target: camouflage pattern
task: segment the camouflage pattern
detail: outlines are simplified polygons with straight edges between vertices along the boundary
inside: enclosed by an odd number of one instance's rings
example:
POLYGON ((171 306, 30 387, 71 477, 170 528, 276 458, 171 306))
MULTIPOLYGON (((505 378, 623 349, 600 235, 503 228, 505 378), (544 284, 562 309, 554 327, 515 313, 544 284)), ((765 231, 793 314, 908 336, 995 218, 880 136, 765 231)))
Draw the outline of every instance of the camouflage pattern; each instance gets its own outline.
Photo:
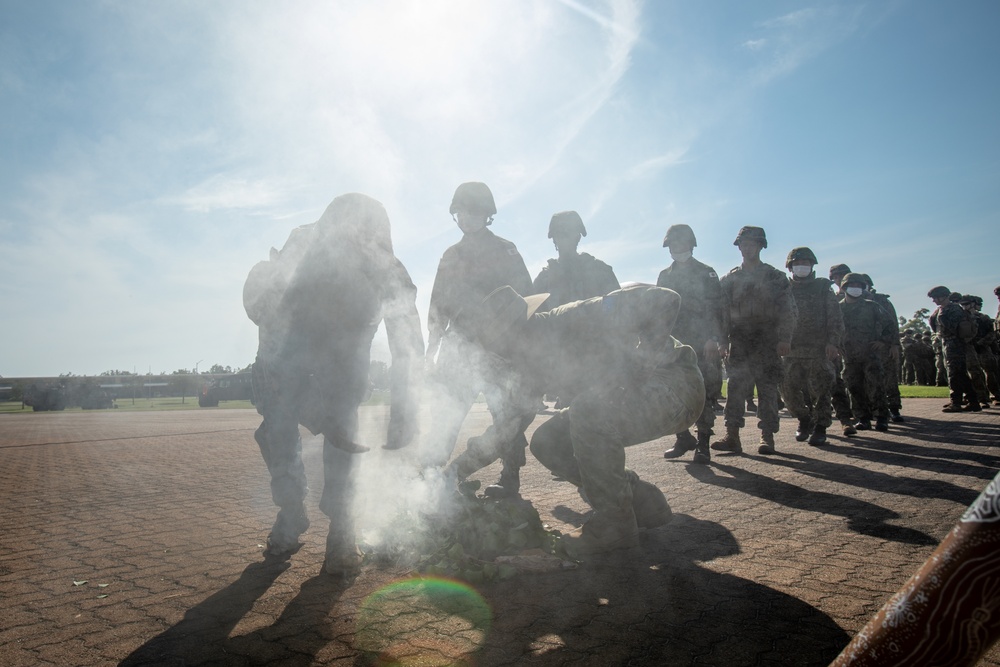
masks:
MULTIPOLYGON (((902 407, 899 386, 901 370, 900 366, 902 355, 894 357, 886 351, 886 357, 883 361, 888 404, 890 409, 897 411, 902 407)), ((890 315, 895 333, 894 346, 899 346, 899 322, 897 312, 889 298, 889 296, 875 291, 874 287, 869 287, 868 296, 882 307, 890 315)))
POLYGON ((869 421, 873 418, 887 420, 889 408, 885 384, 885 369, 886 349, 898 343, 896 328, 889 314, 874 301, 862 298, 853 302, 845 300, 840 303, 845 329, 843 346, 844 366, 844 380, 850 394, 854 416, 860 421, 869 421))
POLYGON ((580 253, 570 258, 565 257, 549 259, 547 264, 536 277, 528 293, 533 294, 550 293, 543 307, 547 310, 572 302, 605 295, 620 288, 620 284, 611 266, 587 253, 580 253))
POLYGON ((722 377, 719 357, 709 358, 705 356, 705 344, 710 341, 720 341, 722 321, 721 305, 722 299, 719 277, 713 268, 700 262, 692 257, 685 261, 676 261, 660 272, 656 285, 673 290, 681 296, 680 312, 672 333, 675 338, 694 349, 698 357, 698 364, 704 380, 706 391, 705 405, 697 422, 698 434, 711 435, 715 419, 714 402, 721 397, 722 377))
POLYGON ((479 303, 495 289, 508 284, 521 295, 531 293, 531 278, 520 254, 514 244, 493 234, 490 230, 485 229, 477 233, 464 235, 460 241, 447 249, 440 260, 431 293, 428 315, 429 342, 432 349, 440 339, 448 325, 462 308, 479 303))
POLYGON ((927 386, 931 386, 935 385, 935 375, 936 371, 935 366, 936 354, 931 342, 931 336, 928 332, 927 335, 915 336, 913 344, 911 348, 916 372, 916 381, 918 385, 927 386))
POLYGON ((979 311, 982 303, 978 303, 975 314, 979 327, 979 338, 975 344, 976 350, 981 364, 985 372, 988 392, 986 399, 988 401, 991 395, 994 400, 1000 400, 1000 366, 997 355, 996 350, 1000 338, 996 330, 994 320, 979 311))
POLYGON ((966 342, 959 337, 959 329, 968 318, 966 312, 955 302, 949 302, 935 309, 929 319, 931 328, 940 339, 946 368, 952 405, 960 405, 966 397, 974 404, 978 404, 978 398, 975 394, 968 372, 966 346, 966 342))
POLYGON ((900 340, 901 350, 901 368, 900 383, 908 385, 915 385, 917 382, 916 361, 917 355, 913 345, 917 342, 910 331, 905 331, 900 340))
MULTIPOLYGON (((753 397, 753 389, 756 384, 758 396, 758 425, 762 432, 775 433, 779 427, 777 400, 783 369, 776 347, 779 342, 790 343, 796 322, 796 309, 788 279, 783 272, 768 264, 763 263, 751 269, 736 267, 721 279, 723 330, 722 341, 729 346, 728 367, 729 372, 728 395, 725 410, 725 423, 727 427, 743 428, 746 400, 753 397)), ((754 237, 758 228, 744 227, 739 234, 754 237)))
POLYGON ((324 486, 319 508, 331 518, 331 536, 354 551, 353 521, 350 511, 352 455, 357 450, 358 408, 369 388, 370 346, 380 322, 385 322, 392 357, 392 399, 386 446, 402 447, 416 434, 415 371, 423 355, 423 342, 415 304, 416 290, 405 268, 392 253, 388 217, 380 203, 360 193, 336 197, 310 232, 303 251, 294 232, 282 253, 297 258, 293 271, 279 265, 274 280, 289 276, 284 286, 276 284, 263 300, 255 299, 251 285, 248 313, 256 316, 262 337, 253 375, 263 421, 255 436, 271 476, 272 498, 280 509, 268 547, 288 547, 308 525, 303 502, 307 492, 299 435, 299 424, 323 436, 324 486))
POLYGON ((833 363, 826 355, 826 346, 840 347, 844 332, 843 317, 829 280, 819 277, 792 279, 790 283, 797 313, 796 324, 791 343, 791 351, 784 359, 784 379, 781 386, 781 395, 789 412, 802 422, 825 429, 832 423, 832 410, 831 395, 836 373, 833 363))

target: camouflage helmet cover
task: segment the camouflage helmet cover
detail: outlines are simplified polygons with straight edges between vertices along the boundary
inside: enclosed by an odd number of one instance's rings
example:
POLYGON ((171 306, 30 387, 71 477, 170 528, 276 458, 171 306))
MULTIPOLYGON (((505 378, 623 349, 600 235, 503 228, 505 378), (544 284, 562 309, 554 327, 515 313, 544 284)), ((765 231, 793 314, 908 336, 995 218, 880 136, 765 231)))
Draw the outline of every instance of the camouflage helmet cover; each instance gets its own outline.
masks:
POLYGON ((548 231, 548 238, 553 238, 554 234, 563 233, 578 233, 585 237, 587 234, 584 224, 579 214, 575 211, 563 211, 553 215, 550 221, 548 231))
POLYGON ((952 292, 949 296, 949 301, 954 302, 961 302, 962 296, 962 294, 958 292, 952 292))
POLYGON ((673 242, 690 243, 692 247, 696 247, 697 243, 695 235, 691 227, 686 224, 676 224, 669 227, 663 241, 663 247, 667 247, 673 242))
POLYGON ((484 213, 488 216, 494 216, 497 212, 495 202, 491 191, 486 184, 479 182, 467 182, 459 185, 454 194, 449 211, 453 216, 459 208, 484 213))
POLYGON ((831 266, 829 272, 829 276, 831 280, 834 280, 834 276, 838 275, 842 276, 851 272, 851 270, 849 266, 845 264, 838 264, 831 266))
POLYGON ((965 294, 960 296, 959 303, 964 304, 971 304, 975 303, 975 297, 969 294, 965 294))
POLYGON ((928 298, 934 299, 942 297, 947 297, 951 295, 951 290, 945 286, 938 285, 931 289, 927 294, 928 298))
POLYGON ((763 248, 767 248, 767 242, 764 229, 760 227, 750 226, 743 226, 739 231, 733 244, 738 246, 741 240, 749 240, 759 242, 763 248))
POLYGON ((1000 296, 1000 286, 997 286, 994 290, 994 294, 998 296, 1000 296))
POLYGON ((874 286, 873 282, 871 278, 868 274, 864 273, 860 274, 864 280, 869 288, 873 288, 874 286))
POLYGON ((856 284, 866 286, 867 282, 864 277, 863 274, 851 272, 844 275, 840 283, 840 287, 845 287, 849 284, 856 284))
POLYGON ((805 260, 814 265, 818 264, 818 261, 813 251, 807 247, 796 247, 791 250, 788 255, 785 263, 786 268, 790 268, 793 262, 797 260, 805 260))

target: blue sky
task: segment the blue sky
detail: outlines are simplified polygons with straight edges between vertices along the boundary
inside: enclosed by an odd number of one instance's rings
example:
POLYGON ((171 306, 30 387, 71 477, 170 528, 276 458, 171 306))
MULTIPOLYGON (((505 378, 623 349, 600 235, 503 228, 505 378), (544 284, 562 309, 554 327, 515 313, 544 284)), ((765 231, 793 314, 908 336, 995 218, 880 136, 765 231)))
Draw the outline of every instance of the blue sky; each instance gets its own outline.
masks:
MULTIPOLYGON (((982 296, 994 314, 1000 203, 1000 39, 1000 4, 993 2, 649 2, 575 0, 145 3, 2 0, 0 7, 0 312, 0 376, 95 374, 111 369, 159 372, 215 364, 243 367, 254 359, 257 331, 241 309, 245 273, 297 225, 315 221, 334 196, 358 190, 383 201, 392 220, 395 250, 414 277, 422 321, 438 258, 460 235, 447 210, 456 184, 479 179, 492 187, 500 210, 492 230, 517 244, 533 276, 555 252, 545 233, 552 212, 579 210, 589 231, 580 248, 612 264, 621 281, 653 281, 670 259, 660 242, 668 225, 685 221, 699 236, 695 256, 724 273, 740 262, 733 240, 740 225, 763 225, 770 241, 763 259, 780 267, 792 246, 812 246, 823 270, 840 261, 869 274, 905 316, 931 304, 924 294, 937 283, 982 296)), ((375 356, 387 357, 380 339, 375 356)))

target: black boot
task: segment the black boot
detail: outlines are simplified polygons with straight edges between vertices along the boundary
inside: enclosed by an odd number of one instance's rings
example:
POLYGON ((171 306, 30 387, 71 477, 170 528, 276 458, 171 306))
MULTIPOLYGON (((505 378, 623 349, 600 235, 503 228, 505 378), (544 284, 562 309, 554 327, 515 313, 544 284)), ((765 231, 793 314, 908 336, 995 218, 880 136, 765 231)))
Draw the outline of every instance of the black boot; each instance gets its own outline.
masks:
POLYGON ((677 434, 675 443, 673 448, 664 452, 663 456, 667 459, 677 458, 683 455, 687 452, 697 447, 698 442, 688 429, 677 434))
POLYGON ((795 433, 795 440, 799 442, 804 442, 809 438, 812 427, 811 423, 808 420, 800 419, 798 423, 798 428, 795 433))
POLYGON ((694 456, 692 462, 696 464, 707 464, 711 461, 710 447, 709 443, 712 432, 710 431, 703 432, 699 431, 697 438, 697 443, 694 456))

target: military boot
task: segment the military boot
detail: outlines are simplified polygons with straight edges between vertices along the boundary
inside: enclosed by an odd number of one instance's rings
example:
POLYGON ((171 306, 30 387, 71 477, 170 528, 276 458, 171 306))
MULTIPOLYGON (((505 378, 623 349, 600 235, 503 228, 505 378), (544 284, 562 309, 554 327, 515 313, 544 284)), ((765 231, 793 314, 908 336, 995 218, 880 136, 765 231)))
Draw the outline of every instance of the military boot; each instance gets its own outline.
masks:
POLYGON ((890 410, 891 420, 895 423, 902 423, 906 421, 901 414, 899 408, 891 408, 890 410))
POLYGON ((798 428, 795 433, 795 440, 802 443, 808 439, 812 428, 812 426, 809 420, 800 419, 798 423, 798 428))
POLYGON ((883 416, 876 418, 876 423, 874 427, 876 431, 885 432, 889 430, 888 421, 888 417, 883 416))
POLYGON ((709 442, 711 434, 711 431, 702 432, 698 431, 697 443, 693 459, 693 463, 698 464, 707 464, 710 462, 711 458, 709 442))
POLYGON ((842 426, 843 435, 846 437, 849 437, 857 434, 857 430, 851 422, 842 422, 841 426, 842 426))
POLYGON ((633 471, 627 469, 626 474, 630 486, 632 498, 632 508, 638 528, 655 528, 666 524, 672 516, 672 512, 663 492, 655 485, 642 479, 633 471))
POLYGON ((740 438, 739 427, 726 425, 726 435, 721 439, 711 444, 711 449, 722 451, 737 453, 742 453, 742 444, 740 438))
POLYGON ((776 453, 774 445, 774 434, 766 431, 761 431, 760 444, 758 449, 758 453, 764 455, 770 455, 776 453))
POLYGON ((696 448, 697 444, 697 440, 691 434, 688 429, 677 434, 673 448, 664 452, 663 456, 667 459, 677 458, 689 451, 696 448))
POLYGON ((360 570, 364 556, 357 544, 353 528, 353 521, 345 522, 349 525, 339 525, 332 521, 326 544, 326 553, 324 563, 324 571, 328 574, 336 576, 349 576, 360 570))
POLYGON ((267 539, 265 553, 272 556, 283 556, 293 554, 301 548, 302 543, 299 539, 300 535, 308 529, 310 524, 304 506, 300 505, 281 509, 267 539))
POLYGON ((826 431, 825 427, 817 426, 809 437, 808 442, 809 445, 820 446, 827 443, 826 431))
POLYGON ((520 485, 519 474, 519 467, 508 465, 504 465, 501 471, 500 477, 497 484, 487 486, 484 490, 484 496, 492 498, 514 498, 519 497, 519 489, 520 485))
POLYGON ((636 519, 632 506, 618 510, 597 510, 590 519, 579 528, 561 537, 560 542, 569 556, 578 560, 622 549, 632 548, 639 545, 639 533, 636 519))

